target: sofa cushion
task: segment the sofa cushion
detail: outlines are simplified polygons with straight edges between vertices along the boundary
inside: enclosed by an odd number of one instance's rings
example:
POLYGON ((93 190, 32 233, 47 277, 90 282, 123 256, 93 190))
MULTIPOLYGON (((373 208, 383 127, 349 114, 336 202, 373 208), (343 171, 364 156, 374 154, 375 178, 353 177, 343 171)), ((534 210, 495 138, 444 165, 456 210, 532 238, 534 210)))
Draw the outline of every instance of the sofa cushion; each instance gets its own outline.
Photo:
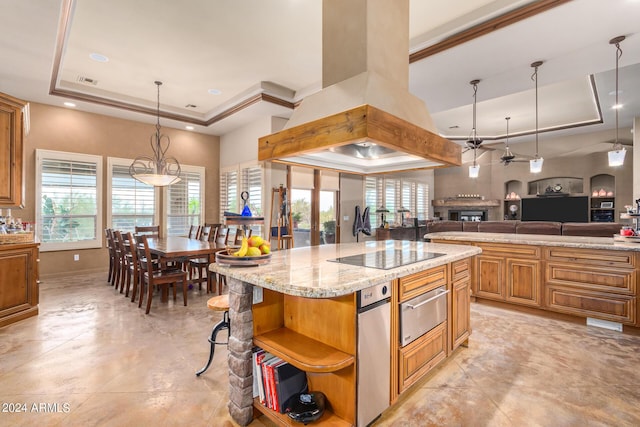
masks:
POLYGON ((599 223, 595 222, 591 223, 575 223, 567 222, 562 225, 562 235, 597 237, 613 237, 614 234, 618 234, 622 226, 618 223, 599 223))
POLYGON ((457 231, 462 231, 462 221, 454 221, 444 220, 442 221, 435 221, 428 223, 427 227, 428 233, 438 232, 457 231))
POLYGON ((462 224, 462 231, 469 232, 476 232, 478 231, 479 221, 463 221, 462 224))
POLYGON ((516 233, 516 226, 519 221, 508 221, 488 221, 480 222, 478 226, 478 232, 499 233, 516 233))
POLYGON ((517 224, 516 229, 516 233, 521 234, 531 234, 554 235, 558 235, 562 234, 562 223, 558 222, 548 221, 525 221, 517 224))

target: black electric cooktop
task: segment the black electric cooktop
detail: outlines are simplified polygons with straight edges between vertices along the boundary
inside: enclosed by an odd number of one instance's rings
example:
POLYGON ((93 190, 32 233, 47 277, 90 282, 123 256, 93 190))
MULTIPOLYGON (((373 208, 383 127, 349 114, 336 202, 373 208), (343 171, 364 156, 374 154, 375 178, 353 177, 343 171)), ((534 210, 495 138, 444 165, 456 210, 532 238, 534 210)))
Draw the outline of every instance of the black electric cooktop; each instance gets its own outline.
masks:
POLYGON ((435 258, 446 255, 441 253, 430 252, 410 250, 393 249, 382 250, 327 260, 329 261, 358 266, 382 269, 386 270, 410 264, 435 258))

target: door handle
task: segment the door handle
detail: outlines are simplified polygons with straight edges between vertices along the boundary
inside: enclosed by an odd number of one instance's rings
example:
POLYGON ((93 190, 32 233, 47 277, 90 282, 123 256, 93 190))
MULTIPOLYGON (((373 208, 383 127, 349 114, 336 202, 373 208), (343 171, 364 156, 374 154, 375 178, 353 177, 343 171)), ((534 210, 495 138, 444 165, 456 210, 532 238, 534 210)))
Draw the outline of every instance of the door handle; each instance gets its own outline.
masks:
POLYGON ((449 290, 444 290, 446 291, 441 291, 436 295, 430 298, 415 305, 411 304, 403 304, 412 309, 415 309, 423 305, 443 296, 450 292, 449 290))

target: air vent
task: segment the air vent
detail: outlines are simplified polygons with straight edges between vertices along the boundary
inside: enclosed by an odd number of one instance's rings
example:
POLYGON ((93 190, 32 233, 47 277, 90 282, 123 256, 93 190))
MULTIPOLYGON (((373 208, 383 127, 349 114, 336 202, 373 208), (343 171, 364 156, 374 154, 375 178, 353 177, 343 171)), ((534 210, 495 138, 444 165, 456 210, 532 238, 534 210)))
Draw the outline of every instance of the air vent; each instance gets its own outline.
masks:
POLYGON ((77 81, 84 84, 96 86, 98 83, 98 81, 94 79, 87 77, 82 76, 78 76, 77 81))
POLYGON ((189 104, 185 105, 185 108, 197 108, 197 106, 193 104, 189 104))

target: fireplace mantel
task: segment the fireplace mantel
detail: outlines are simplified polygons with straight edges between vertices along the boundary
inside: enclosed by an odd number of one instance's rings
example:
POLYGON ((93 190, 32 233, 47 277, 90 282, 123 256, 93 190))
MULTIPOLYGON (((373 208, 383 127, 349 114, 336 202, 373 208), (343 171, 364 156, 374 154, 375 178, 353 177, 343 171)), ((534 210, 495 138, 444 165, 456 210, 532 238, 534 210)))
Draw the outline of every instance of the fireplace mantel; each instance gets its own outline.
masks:
POLYGON ((501 202, 501 201, 496 199, 488 200, 479 199, 471 198, 449 198, 445 199, 434 199, 432 203, 433 207, 472 207, 476 208, 483 207, 499 207, 501 202))

